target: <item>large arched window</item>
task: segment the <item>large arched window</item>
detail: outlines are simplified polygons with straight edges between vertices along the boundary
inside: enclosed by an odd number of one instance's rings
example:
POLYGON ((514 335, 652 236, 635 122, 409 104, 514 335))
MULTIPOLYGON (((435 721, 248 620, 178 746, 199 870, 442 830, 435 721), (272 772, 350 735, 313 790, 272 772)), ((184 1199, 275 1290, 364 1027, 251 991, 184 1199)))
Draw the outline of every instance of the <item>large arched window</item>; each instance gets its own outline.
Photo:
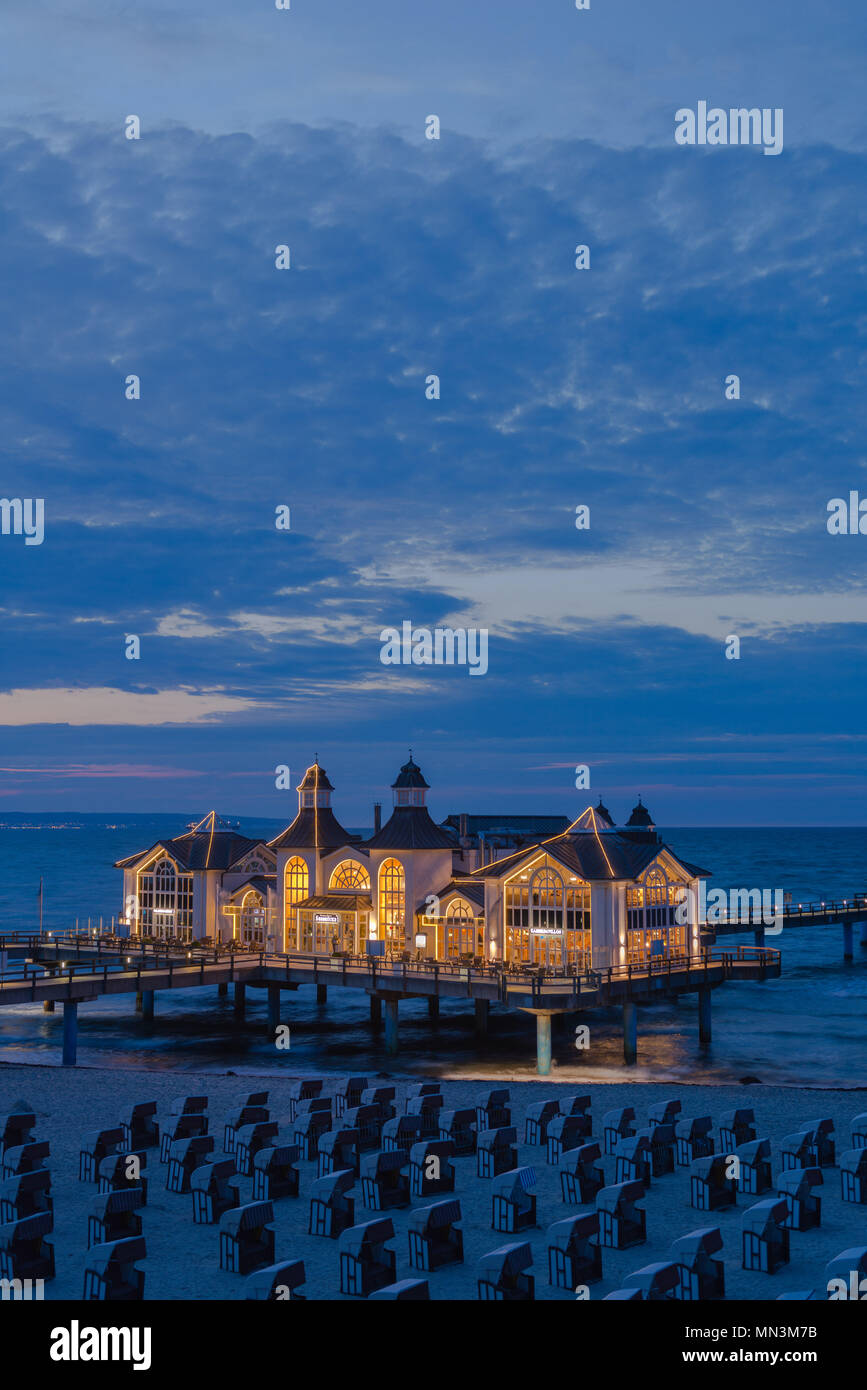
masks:
POLYGON ((308 870, 305 861, 299 857, 294 857, 286 863, 284 880, 285 894, 285 903, 287 908, 308 896, 308 870))
POLYGON ((358 861, 350 860, 343 860, 332 871, 329 884, 329 891, 345 890, 361 892, 370 890, 370 879, 367 870, 358 861))
POLYGON ((262 895, 254 890, 250 890, 245 895, 242 901, 240 917, 240 938, 245 944, 263 947, 265 939, 266 915, 264 901, 262 895))
POLYGON ((397 859, 388 859, 382 862, 379 872, 379 907, 378 918, 380 939, 388 940, 396 948, 403 949, 405 942, 405 877, 403 867, 397 859))
POLYGON ((138 918, 140 931, 147 936, 168 936, 176 934, 186 937, 191 936, 193 912, 193 875, 179 872, 171 860, 165 858, 138 875, 138 918))
POLYGON ((530 882, 531 930, 544 931, 560 931, 563 926, 563 903, 564 885, 560 875, 548 867, 535 872, 530 882))
POLYGON ((649 907, 665 903, 667 899, 667 880, 664 874, 658 868, 654 868, 647 875, 645 881, 645 904, 649 907))

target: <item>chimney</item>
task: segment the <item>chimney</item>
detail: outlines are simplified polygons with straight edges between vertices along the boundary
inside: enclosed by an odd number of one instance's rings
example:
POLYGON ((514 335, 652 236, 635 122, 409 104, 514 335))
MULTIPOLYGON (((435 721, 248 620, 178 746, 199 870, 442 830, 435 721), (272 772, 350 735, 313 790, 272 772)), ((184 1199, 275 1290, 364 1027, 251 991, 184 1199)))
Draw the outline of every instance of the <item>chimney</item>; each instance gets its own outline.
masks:
POLYGON ((382 804, 378 802, 374 804, 374 833, 378 833, 381 829, 382 813, 382 804))

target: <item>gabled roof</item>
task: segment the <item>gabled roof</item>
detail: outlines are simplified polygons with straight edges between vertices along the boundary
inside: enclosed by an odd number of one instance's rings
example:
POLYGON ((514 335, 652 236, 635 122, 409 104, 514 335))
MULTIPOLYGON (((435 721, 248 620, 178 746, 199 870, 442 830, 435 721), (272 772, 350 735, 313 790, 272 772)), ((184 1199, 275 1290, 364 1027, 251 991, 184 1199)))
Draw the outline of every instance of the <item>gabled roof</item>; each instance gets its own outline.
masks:
MULTIPOLYGON (((466 899, 484 912, 485 900, 484 882, 476 880, 469 881, 453 879, 435 894, 444 908, 448 905, 449 901, 455 897, 460 896, 466 899)), ((417 911, 424 911, 427 905, 427 898, 418 906, 417 911)))
POLYGON ((455 837, 445 831, 433 821, 425 806, 394 807, 391 817, 384 826, 364 843, 368 849, 456 849, 455 837))
POLYGON ((493 862, 474 871, 473 878, 503 877, 515 871, 523 861, 541 853, 548 854, 577 876, 591 882, 634 880, 665 850, 692 877, 706 877, 706 872, 680 860, 674 851, 658 839, 637 841, 615 831, 609 831, 603 835, 582 830, 571 831, 525 848, 505 858, 493 862))
POLYGON ((314 848, 325 852, 351 843, 352 838, 340 824, 330 807, 305 807, 299 811, 292 823, 282 833, 269 843, 269 847, 275 850, 295 848, 314 848))
POLYGON ((311 896, 292 904, 291 908, 293 912, 298 908, 317 908, 335 911, 352 911, 371 908, 371 897, 369 893, 344 893, 342 894, 328 894, 311 896))
POLYGON ((115 862, 115 867, 122 868, 131 867, 161 848, 182 867, 189 870, 198 869, 225 870, 251 850, 266 843, 260 839, 251 839, 232 831, 193 831, 183 836, 157 841, 149 850, 138 853, 115 862))
POLYGON ((251 888, 265 896, 268 890, 276 888, 276 875, 267 876, 255 875, 244 880, 227 894, 230 899, 251 888))

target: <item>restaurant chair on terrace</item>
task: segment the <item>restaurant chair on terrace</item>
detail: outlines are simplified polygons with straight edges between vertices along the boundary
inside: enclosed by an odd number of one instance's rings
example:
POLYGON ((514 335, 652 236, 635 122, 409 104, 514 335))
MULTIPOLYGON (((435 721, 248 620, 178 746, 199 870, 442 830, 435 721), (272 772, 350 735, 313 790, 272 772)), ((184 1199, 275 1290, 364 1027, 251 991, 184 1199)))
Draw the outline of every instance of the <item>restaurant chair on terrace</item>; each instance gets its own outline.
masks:
POLYGON ((459 1109, 441 1110, 439 1114, 439 1138, 452 1141, 455 1146, 455 1154, 459 1156, 472 1155, 476 1150, 476 1108, 468 1107, 459 1109))
POLYGON ((318 1159, 320 1139, 331 1129, 332 1120, 330 1111, 321 1110, 299 1115, 293 1124, 293 1141, 300 1147, 302 1158, 307 1161, 318 1159))
POLYGON ((385 1243, 394 1237, 393 1221, 389 1218, 380 1218, 345 1229, 340 1235, 338 1246, 340 1274, 340 1293, 353 1296, 368 1297, 371 1293, 395 1282, 396 1262, 395 1252, 385 1243))
POLYGON ((482 1301, 533 1301, 535 1297, 535 1283, 533 1275, 526 1272, 532 1267, 533 1261, 531 1245, 527 1242, 504 1245, 482 1256, 478 1263, 481 1271, 478 1281, 478 1299, 482 1301))
POLYGON ((670 1262, 656 1262, 628 1274, 623 1280, 623 1289, 636 1288, 641 1290, 644 1301, 675 1301, 678 1297, 680 1286, 680 1274, 678 1264, 670 1262))
POLYGON ((401 1149, 409 1150, 421 1137, 422 1122, 420 1115, 400 1115, 386 1121, 382 1127, 381 1136, 381 1148, 386 1151, 401 1149))
POLYGON ((142 1150, 159 1146, 159 1125, 157 1119, 157 1101, 151 1101, 134 1104, 128 1107, 121 1116, 120 1125, 123 1134, 122 1143, 126 1150, 142 1150))
POLYGON ((601 1158, 601 1150, 598 1141, 583 1145, 576 1149, 566 1151, 560 1162, 560 1171, 562 1201, 570 1205, 580 1205, 594 1201, 597 1193, 605 1186, 604 1167, 595 1165, 601 1158))
POLYGON ((322 1091, 324 1082, 320 1079, 309 1078, 295 1082, 291 1086, 288 1097, 289 1111, 288 1119, 294 1121, 298 1112, 298 1106, 301 1101, 319 1096, 322 1091))
POLYGON ((226 1155, 234 1154, 237 1131, 245 1125, 257 1123, 267 1123, 270 1119, 268 1107, 245 1105, 231 1112, 224 1126, 223 1151, 226 1155))
POLYGON ((167 1163, 173 1143, 189 1138, 207 1136, 209 1127, 209 1118, 207 1113, 202 1111, 183 1112, 170 1118, 161 1130, 160 1147, 160 1163, 167 1163))
POLYGON ((621 1138, 615 1149, 615 1182, 639 1181, 646 1187, 650 1187, 652 1172, 652 1160, 650 1139, 646 1132, 621 1138))
POLYGON ((374 1291, 370 1295, 370 1300, 390 1300, 403 1301, 430 1300, 430 1292, 428 1280, 418 1280, 408 1279, 397 1282, 374 1291))
POLYGON ((346 1126, 357 1129, 359 1135, 358 1146, 360 1152, 379 1148, 384 1121, 379 1104, 365 1104, 345 1110, 343 1118, 346 1126))
POLYGON ((336 1117, 341 1117, 347 1109, 356 1108, 361 1102, 361 1097, 364 1091, 369 1088, 369 1079, 365 1077, 351 1077, 335 1092, 334 1101, 334 1112, 336 1117))
POLYGON ((260 1148, 254 1155, 252 1177, 252 1197, 254 1201, 275 1201, 287 1197, 298 1197, 301 1177, 295 1165, 301 1156, 297 1145, 282 1144, 260 1148))
POLYGON ((720 1132, 721 1148, 724 1153, 730 1153, 739 1146, 750 1142, 758 1138, 755 1126, 755 1114, 753 1108, 739 1108, 723 1113, 720 1117, 720 1132))
POLYGON ((220 1221, 220 1268, 230 1273, 247 1274, 256 1269, 274 1263, 275 1235, 273 1221, 273 1207, 269 1201, 251 1203, 225 1212, 220 1221))
POLYGON ((554 1100, 536 1102, 528 1107, 525 1116, 525 1144, 538 1145, 546 1143, 548 1125, 559 1113, 559 1103, 554 1100))
POLYGON ((277 1263, 258 1269, 247 1278, 244 1287, 244 1298, 248 1301, 287 1301, 296 1300, 305 1301, 306 1296, 296 1291, 306 1283, 305 1265, 303 1260, 292 1260, 277 1263))
POLYGON ((721 1300, 725 1298, 725 1262, 713 1258, 723 1247, 723 1239, 719 1227, 696 1230, 678 1238, 671 1244, 670 1251, 678 1266, 680 1284, 678 1296, 681 1301, 721 1300))
POLYGON ((493 1181, 491 1226, 496 1232, 513 1233, 536 1226, 536 1202, 535 1189, 537 1181, 535 1168, 524 1166, 498 1175, 493 1181))
POLYGON ((91 1132, 84 1136, 79 1156, 79 1181, 96 1182, 99 1175, 98 1171, 100 1163, 105 1156, 115 1153, 123 1141, 123 1131, 119 1126, 91 1132))
POLYGON ((369 1210, 380 1211, 410 1206, 410 1177, 402 1171, 409 1164, 409 1155, 406 1150, 389 1151, 379 1151, 362 1155, 360 1165, 360 1176, 363 1205, 369 1210))
POLYGON ((98 1189, 100 1196, 112 1192, 141 1189, 142 1195, 142 1206, 146 1206, 148 1183, 142 1172, 147 1163, 147 1151, 129 1152, 120 1152, 108 1155, 100 1161, 98 1176, 98 1189))
POLYGON ((2 1177, 5 1179, 27 1173, 46 1169, 46 1162, 50 1153, 49 1141, 32 1141, 5 1151, 2 1162, 2 1177))
POLYGON ((88 1230, 87 1243, 88 1249, 95 1245, 108 1243, 142 1234, 142 1219, 140 1212, 143 1206, 141 1189, 129 1189, 120 1192, 113 1192, 95 1197, 91 1203, 88 1215, 88 1230))
POLYGON ((867 1111, 855 1117, 852 1122, 851 1132, 852 1146, 855 1148, 867 1148, 867 1111))
POLYGON ((582 1146, 590 1131, 589 1117, 581 1114, 567 1114, 561 1113, 550 1120, 547 1129, 546 1157, 549 1164, 557 1164, 565 1152, 572 1151, 582 1146))
POLYGON ((738 1174, 735 1180, 738 1191, 750 1195, 760 1195, 773 1187, 771 1160, 771 1144, 769 1139, 751 1140, 737 1147, 732 1156, 738 1159, 738 1174))
POLYGON ((228 1158, 207 1163, 193 1170, 190 1180, 190 1190, 192 1199, 193 1221, 197 1224, 215 1224, 226 1211, 234 1209, 241 1204, 234 1159, 228 1158))
POLYGON ((511 1112, 509 1108, 510 1093, 508 1089, 498 1088, 489 1091, 480 1105, 476 1106, 477 1131, 490 1130, 511 1126, 511 1112))
POLYGON ((769 1198, 759 1202, 745 1211, 742 1218, 743 1234, 743 1248, 742 1269, 772 1274, 789 1261, 789 1231, 786 1225, 788 1209, 785 1199, 769 1198))
POLYGON ((167 1191, 179 1194, 189 1193, 192 1173, 207 1162, 207 1156, 215 1150, 215 1142, 213 1136, 201 1135, 175 1141, 171 1146, 165 1186, 167 1191))
POLYGON ((0 1225, 12 1223, 23 1217, 44 1212, 51 1213, 53 1209, 53 1200, 50 1193, 51 1183, 51 1175, 48 1169, 40 1169, 35 1171, 21 1174, 7 1179, 0 1184, 0 1225))
POLYGON ((842 1200, 849 1203, 867 1204, 867 1148, 844 1151, 840 1156, 839 1165, 841 1172, 841 1186, 842 1200))
POLYGON ((272 1146, 270 1142, 278 1138, 279 1126, 276 1121, 267 1121, 242 1126, 236 1133, 234 1155, 238 1172, 246 1177, 252 1174, 255 1155, 262 1149, 272 1146))
POLYGON ((83 1292, 82 1297, 84 1301, 138 1301, 144 1298, 145 1275, 136 1262, 146 1258, 146 1242, 143 1236, 139 1235, 104 1244, 93 1246, 88 1253, 84 1274, 83 1292))
POLYGON ((690 1203, 695 1209, 703 1211, 713 1211, 736 1205, 738 1188, 736 1178, 728 1176, 732 1159, 726 1155, 718 1154, 695 1159, 691 1165, 690 1178, 690 1203))
POLYGON ((412 1195, 422 1197, 434 1196, 454 1192, 456 1175, 454 1166, 451 1160, 455 1155, 455 1146, 453 1140, 427 1139, 414 1144, 410 1151, 410 1182, 412 1195))
POLYGON ((645 1195, 643 1184, 635 1180, 605 1187, 598 1192, 596 1198, 596 1209, 600 1217, 599 1244, 614 1249, 622 1249, 646 1242, 646 1210, 636 1205, 645 1195))
POLYGON ((867 1277, 867 1246, 850 1248, 842 1252, 831 1260, 825 1268, 825 1297, 830 1301, 843 1301, 843 1296, 847 1301, 855 1298, 861 1302, 863 1282, 867 1277), (829 1287, 832 1280, 842 1280, 846 1288, 846 1295, 842 1296, 840 1290, 833 1290, 829 1287))
POLYGON ((504 1126, 497 1128, 480 1131, 477 1137, 477 1176, 484 1178, 492 1178, 503 1172, 513 1169, 517 1164, 517 1129, 513 1126, 504 1126))
POLYGON ((53 1212, 42 1211, 0 1226, 0 1279, 10 1280, 39 1278, 49 1280, 54 1278, 55 1270, 54 1245, 45 1238, 53 1229, 53 1212))
POLYGON ((777 1177, 776 1186, 778 1195, 786 1201, 788 1214, 785 1224, 789 1230, 803 1231, 819 1227, 821 1223, 821 1199, 819 1195, 814 1195, 812 1189, 824 1184, 822 1170, 816 1167, 798 1169, 787 1169, 777 1177))
POLYGON ((461 1205, 459 1199, 451 1198, 413 1211, 410 1216, 408 1233, 409 1253, 409 1263, 413 1268, 429 1272, 446 1265, 463 1262, 463 1232, 457 1224, 461 1219, 461 1205))
POLYGON ((355 1199, 349 1194, 355 1182, 355 1173, 350 1169, 334 1171, 314 1181, 310 1189, 310 1214, 308 1231, 310 1235, 335 1239, 345 1230, 354 1224, 355 1199))
MULTIPOLYGON (((341 1128, 327 1132, 320 1137, 318 1149, 318 1177, 323 1177, 333 1172, 349 1169, 356 1173, 359 1171, 358 1129, 341 1128)), ((384 1142, 382 1147, 387 1150, 391 1148, 391 1144, 384 1142)))
POLYGON ((598 1242, 599 1226, 599 1214, 595 1212, 568 1217, 552 1224, 547 1231, 548 1247, 549 1285, 574 1290, 578 1285, 599 1282, 603 1277, 601 1247, 598 1242))
POLYGON ((33 1134, 36 1124, 36 1114, 28 1107, 24 1106, 20 1109, 15 1109, 0 1120, 0 1156, 8 1149, 20 1147, 33 1140, 33 1134))
POLYGON ((714 1153, 714 1142, 712 1134, 713 1121, 710 1115, 698 1118, 678 1120, 675 1125, 676 1159, 678 1166, 688 1167, 696 1158, 708 1156, 714 1153))
POLYGON ((603 1117, 603 1135, 606 1155, 615 1154, 616 1146, 620 1139, 634 1135, 635 1131, 635 1111, 632 1106, 610 1110, 603 1117))

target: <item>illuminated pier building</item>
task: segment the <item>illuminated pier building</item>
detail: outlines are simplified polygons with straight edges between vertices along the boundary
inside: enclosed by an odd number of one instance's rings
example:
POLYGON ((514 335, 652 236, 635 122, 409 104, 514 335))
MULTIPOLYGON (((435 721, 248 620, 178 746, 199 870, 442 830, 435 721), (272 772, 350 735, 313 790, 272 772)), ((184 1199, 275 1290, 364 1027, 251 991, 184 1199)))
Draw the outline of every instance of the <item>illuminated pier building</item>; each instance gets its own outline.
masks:
POLYGON ((345 831, 331 806, 334 787, 318 761, 308 768, 298 788, 298 812, 291 824, 271 842, 248 839, 211 814, 186 833, 123 860, 125 919, 133 933, 152 938, 240 942, 269 951, 320 954, 380 952, 387 956, 477 962, 496 960, 577 972, 694 953, 699 949, 697 929, 679 920, 688 914, 678 906, 708 873, 684 860, 662 841, 641 798, 624 826, 618 829, 601 801, 570 823, 565 817, 452 815, 436 824, 426 806, 427 782, 411 755, 392 784, 393 807, 384 825, 376 805, 374 833, 366 839, 345 831))

